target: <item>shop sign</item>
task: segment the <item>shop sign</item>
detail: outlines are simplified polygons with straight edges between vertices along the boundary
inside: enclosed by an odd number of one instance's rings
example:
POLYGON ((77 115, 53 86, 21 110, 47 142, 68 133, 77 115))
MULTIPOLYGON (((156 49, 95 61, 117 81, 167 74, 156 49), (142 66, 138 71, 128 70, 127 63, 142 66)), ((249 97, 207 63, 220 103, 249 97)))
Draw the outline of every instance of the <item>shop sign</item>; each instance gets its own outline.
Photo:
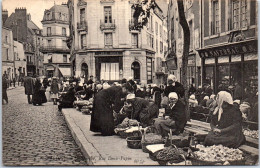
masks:
POLYGON ((150 57, 154 57, 154 54, 147 52, 146 51, 146 56, 150 57))
POLYGON ((257 43, 247 42, 249 43, 247 43, 232 45, 217 47, 209 49, 206 49, 199 51, 200 56, 203 58, 212 57, 217 57, 222 56, 233 55, 242 54, 250 52, 257 52, 257 43))
POLYGON ((131 55, 141 55, 141 52, 131 52, 131 55))
POLYGON ((95 52, 95 56, 122 56, 123 54, 123 52, 119 51, 102 51, 100 52, 95 52))
POLYGON ((188 65, 195 65, 195 56, 189 56, 188 59, 188 65))

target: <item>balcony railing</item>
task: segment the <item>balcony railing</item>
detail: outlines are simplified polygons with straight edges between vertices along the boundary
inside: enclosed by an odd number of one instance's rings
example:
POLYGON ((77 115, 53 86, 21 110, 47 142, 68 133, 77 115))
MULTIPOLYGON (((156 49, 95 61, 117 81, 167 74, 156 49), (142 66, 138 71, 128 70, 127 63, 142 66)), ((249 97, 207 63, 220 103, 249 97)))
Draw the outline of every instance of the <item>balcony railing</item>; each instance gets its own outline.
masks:
POLYGON ((129 31, 135 30, 139 30, 137 31, 141 30, 140 26, 139 26, 133 22, 135 21, 131 19, 129 22, 129 31))
POLYGON ((77 27, 78 31, 88 31, 88 26, 87 21, 82 21, 77 23, 77 27))
POLYGON ((112 20, 112 23, 105 23, 104 21, 100 20, 100 27, 101 31, 106 30, 112 30, 116 29, 115 20, 112 20))
POLYGON ((67 34, 59 33, 48 33, 42 36, 48 37, 55 36, 57 36, 68 37, 68 35, 67 34))
POLYGON ((114 3, 116 1, 114 0, 100 0, 100 3, 114 3))
POLYGON ((71 50, 66 46, 42 46, 41 48, 40 46, 40 51, 43 52, 68 52, 71 50))

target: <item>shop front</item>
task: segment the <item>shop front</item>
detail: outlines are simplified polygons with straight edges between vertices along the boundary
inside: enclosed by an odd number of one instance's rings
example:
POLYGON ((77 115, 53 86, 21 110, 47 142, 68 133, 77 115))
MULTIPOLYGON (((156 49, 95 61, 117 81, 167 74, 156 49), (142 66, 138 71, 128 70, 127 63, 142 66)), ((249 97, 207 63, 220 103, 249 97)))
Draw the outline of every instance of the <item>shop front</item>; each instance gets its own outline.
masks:
POLYGON ((198 50, 201 58, 202 58, 202 79, 203 84, 206 83, 211 85, 216 94, 221 87, 227 88, 230 86, 234 86, 236 82, 244 89, 243 98, 246 98, 245 95, 248 90, 250 90, 250 93, 254 94, 257 92, 258 80, 258 67, 257 63, 258 61, 257 44, 257 40, 247 40, 249 41, 238 42, 230 44, 198 50))
POLYGON ((101 52, 95 52, 95 59, 96 75, 96 79, 100 81, 101 80, 111 82, 109 83, 122 80, 123 62, 123 52, 113 52, 103 51, 101 52))

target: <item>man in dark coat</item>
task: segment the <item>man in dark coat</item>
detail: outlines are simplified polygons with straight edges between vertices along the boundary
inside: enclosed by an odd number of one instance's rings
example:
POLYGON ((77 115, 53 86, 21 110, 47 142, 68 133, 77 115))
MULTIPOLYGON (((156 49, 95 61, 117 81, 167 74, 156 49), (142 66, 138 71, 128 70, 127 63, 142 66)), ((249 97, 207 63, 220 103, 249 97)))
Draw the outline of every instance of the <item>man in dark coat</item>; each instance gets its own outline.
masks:
POLYGON ((5 102, 8 103, 7 88, 8 86, 6 77, 3 76, 2 79, 2 100, 3 100, 7 101, 5 102))
POLYGON ((114 122, 113 111, 117 112, 115 113, 119 113, 119 112, 123 106, 123 103, 121 102, 121 98, 125 96, 128 91, 126 86, 131 87, 126 84, 125 83, 122 87, 118 86, 113 86, 106 89, 104 89, 97 93, 94 99, 93 107, 93 111, 91 115, 91 119, 90 130, 94 132, 100 132, 104 136, 110 136, 114 134, 114 122))
POLYGON ((177 82, 177 80, 175 76, 171 74, 171 75, 168 76, 168 85, 165 89, 164 94, 164 96, 168 97, 169 93, 174 92, 176 92, 179 98, 183 98, 184 96, 185 91, 183 85, 181 83, 177 82))
POLYGON ((33 88, 34 84, 33 79, 31 76, 26 76, 24 79, 25 94, 27 95, 28 103, 31 104, 32 104, 31 95, 35 94, 34 93, 34 86, 33 88))
POLYGON ((88 80, 86 84, 88 85, 92 85, 94 83, 93 80, 93 76, 91 75, 89 80, 88 80))

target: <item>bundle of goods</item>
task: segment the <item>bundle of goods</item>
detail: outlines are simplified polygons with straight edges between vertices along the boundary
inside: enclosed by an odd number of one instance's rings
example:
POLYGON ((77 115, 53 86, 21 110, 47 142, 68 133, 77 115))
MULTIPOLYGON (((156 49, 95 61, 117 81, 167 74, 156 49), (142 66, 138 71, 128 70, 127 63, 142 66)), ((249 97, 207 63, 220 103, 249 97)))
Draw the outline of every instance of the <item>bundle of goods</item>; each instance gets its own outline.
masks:
POLYGON ((89 114, 90 114, 90 111, 91 113, 93 107, 93 103, 91 101, 85 100, 78 100, 80 101, 75 101, 74 104, 78 110, 79 110, 84 113, 89 114))
POLYGON ((243 153, 242 151, 238 149, 234 149, 226 147, 225 147, 222 145, 215 145, 207 147, 206 147, 202 145, 198 145, 195 147, 199 150, 193 153, 193 157, 191 158, 192 164, 193 165, 230 165, 228 164, 235 165, 243 165, 245 161, 244 160, 243 153))
POLYGON ((138 126, 139 124, 139 122, 138 121, 133 119, 126 118, 122 121, 123 122, 116 127, 119 128, 126 128, 132 126, 138 126))
MULTIPOLYGON (((136 131, 132 129, 137 129, 138 132, 139 132, 138 129, 138 127, 136 128, 129 129, 133 126, 138 126, 139 124, 140 123, 136 120, 132 120, 132 119, 125 118, 121 124, 117 125, 117 128, 115 128, 115 133, 120 135, 122 138, 126 138, 128 136, 126 135, 131 136, 133 136, 130 134, 134 134, 131 132, 136 131), (128 132, 125 131, 128 130, 128 132)), ((138 133, 138 134, 142 134, 140 133, 138 133)))
POLYGON ((127 137, 140 137, 140 141, 142 136, 141 134, 141 131, 142 127, 136 126, 135 127, 131 127, 125 131, 127 137))
POLYGON ((187 152, 186 152, 181 149, 176 147, 171 146, 169 147, 165 147, 163 150, 159 151, 156 157, 157 160, 160 165, 166 165, 168 162, 173 163, 179 163, 185 161, 186 161, 187 152))
POLYGON ((153 133, 148 133, 147 135, 145 131, 142 136, 142 148, 143 152, 147 153, 149 152, 147 148, 146 149, 147 145, 160 144, 164 143, 164 141, 161 135, 160 135, 153 133))
POLYGON ((258 139, 258 130, 254 130, 244 129, 243 131, 244 135, 252 138, 258 139))

